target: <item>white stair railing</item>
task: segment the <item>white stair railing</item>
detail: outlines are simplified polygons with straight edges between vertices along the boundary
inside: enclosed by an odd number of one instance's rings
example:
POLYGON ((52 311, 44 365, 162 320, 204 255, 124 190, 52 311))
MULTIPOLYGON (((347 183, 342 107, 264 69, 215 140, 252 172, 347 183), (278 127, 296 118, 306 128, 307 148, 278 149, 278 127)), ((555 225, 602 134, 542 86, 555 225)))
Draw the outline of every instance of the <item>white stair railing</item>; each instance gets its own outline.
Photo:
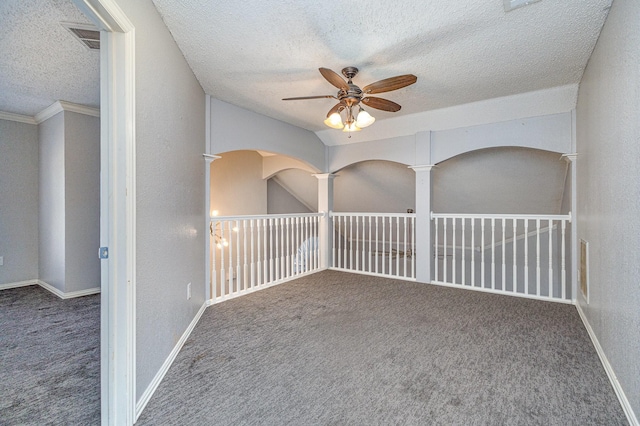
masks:
POLYGON ((415 214, 389 213, 346 213, 330 212, 329 216, 333 226, 333 243, 331 249, 332 269, 371 275, 399 278, 409 280, 415 280, 415 214))
POLYGON ((568 302, 574 297, 571 293, 568 265, 569 238, 566 225, 571 222, 571 215, 515 215, 481 214, 439 214, 431 213, 434 228, 434 283, 453 285, 499 293, 506 293, 527 297, 568 302))
POLYGON ((311 213, 309 214, 295 214, 213 217, 210 222, 211 246, 210 271, 211 275, 210 289, 211 301, 215 303, 277 284, 320 270, 318 238, 319 225, 324 213, 311 213))

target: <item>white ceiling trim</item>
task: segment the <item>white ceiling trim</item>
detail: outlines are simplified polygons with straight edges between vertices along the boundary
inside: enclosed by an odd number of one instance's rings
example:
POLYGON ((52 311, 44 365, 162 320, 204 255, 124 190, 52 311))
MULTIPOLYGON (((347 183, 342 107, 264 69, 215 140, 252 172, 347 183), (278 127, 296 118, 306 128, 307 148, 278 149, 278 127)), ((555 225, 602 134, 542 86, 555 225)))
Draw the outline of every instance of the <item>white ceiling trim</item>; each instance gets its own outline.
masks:
POLYGON ((34 116, 36 124, 39 124, 54 116, 60 112, 65 111, 73 112, 96 117, 100 117, 100 110, 98 109, 85 106, 64 101, 57 101, 50 106, 46 108, 34 116))
POLYGON ((35 119, 31 116, 12 113, 8 112, 0 111, 0 120, 4 120, 18 122, 35 125, 38 124, 35 119))

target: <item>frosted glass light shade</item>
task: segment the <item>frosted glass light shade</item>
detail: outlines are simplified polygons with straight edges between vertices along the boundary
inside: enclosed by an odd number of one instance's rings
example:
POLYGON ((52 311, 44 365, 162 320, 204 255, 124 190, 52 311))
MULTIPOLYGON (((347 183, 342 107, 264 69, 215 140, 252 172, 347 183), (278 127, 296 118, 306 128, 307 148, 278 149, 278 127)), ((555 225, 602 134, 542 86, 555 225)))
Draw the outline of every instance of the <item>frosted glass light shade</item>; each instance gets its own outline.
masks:
POLYGON ((342 119, 339 113, 335 112, 335 113, 331 114, 328 118, 324 120, 324 123, 328 126, 335 129, 342 129, 344 126, 343 122, 342 124, 342 119))
POLYGON ((357 127, 362 128, 369 126, 375 122, 375 118, 368 113, 368 112, 364 110, 360 110, 357 117, 356 123, 357 127))
POLYGON ((343 132, 350 132, 359 131, 362 129, 355 124, 355 121, 344 126, 343 132))

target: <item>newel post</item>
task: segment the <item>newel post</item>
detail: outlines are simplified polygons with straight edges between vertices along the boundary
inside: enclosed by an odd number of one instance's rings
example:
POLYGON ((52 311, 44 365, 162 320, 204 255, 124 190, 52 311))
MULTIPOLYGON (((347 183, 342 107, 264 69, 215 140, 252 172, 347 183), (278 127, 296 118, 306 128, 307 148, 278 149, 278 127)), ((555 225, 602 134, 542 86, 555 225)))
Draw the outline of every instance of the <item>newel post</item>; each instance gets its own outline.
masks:
POLYGON ((337 176, 330 173, 314 174, 318 181, 318 212, 322 212, 326 215, 320 220, 319 232, 320 262, 320 268, 325 269, 331 267, 331 251, 333 236, 333 229, 331 219, 328 214, 333 210, 333 179, 337 176))
POLYGON ((205 240, 205 300, 207 301, 211 299, 212 291, 211 284, 211 236, 209 232, 209 228, 211 219, 211 162, 222 157, 208 154, 202 154, 205 161, 205 226, 204 228, 206 237, 205 240))
POLYGON ((433 254, 431 215, 432 205, 432 169, 436 166, 432 165, 422 165, 418 166, 411 166, 415 173, 416 185, 416 213, 415 232, 416 280, 419 282, 428 283, 432 282, 433 254))

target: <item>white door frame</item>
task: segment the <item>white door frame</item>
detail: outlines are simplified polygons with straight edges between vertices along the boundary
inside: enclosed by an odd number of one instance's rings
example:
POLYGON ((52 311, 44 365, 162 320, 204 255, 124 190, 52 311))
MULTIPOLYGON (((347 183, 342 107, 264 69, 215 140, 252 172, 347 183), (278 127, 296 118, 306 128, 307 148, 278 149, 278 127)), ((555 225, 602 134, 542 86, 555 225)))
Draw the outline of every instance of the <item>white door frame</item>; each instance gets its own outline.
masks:
POLYGON ((100 73, 101 123, 100 217, 100 246, 108 248, 108 258, 101 261, 101 416, 103 425, 132 425, 135 421, 136 388, 135 381, 135 236, 135 50, 134 27, 121 10, 115 0, 73 0, 77 7, 101 29, 100 73))

